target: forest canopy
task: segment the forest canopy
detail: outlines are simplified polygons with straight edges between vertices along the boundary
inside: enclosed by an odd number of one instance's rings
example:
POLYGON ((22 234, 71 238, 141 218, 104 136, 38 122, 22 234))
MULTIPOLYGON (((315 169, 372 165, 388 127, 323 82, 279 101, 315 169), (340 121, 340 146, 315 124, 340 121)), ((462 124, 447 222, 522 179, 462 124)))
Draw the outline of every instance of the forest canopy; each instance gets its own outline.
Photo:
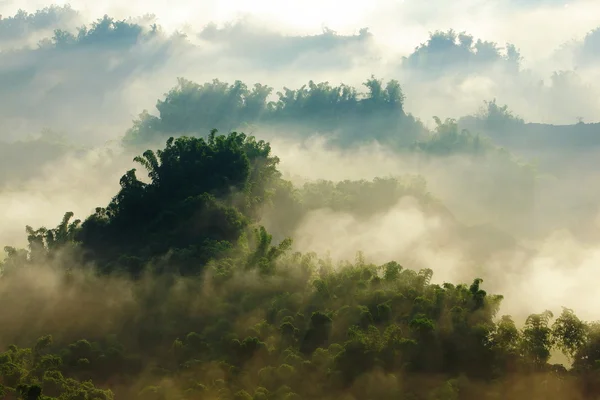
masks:
POLYGON ((268 100, 274 88, 257 83, 251 88, 239 80, 231 84, 216 79, 201 85, 182 78, 178 78, 178 84, 165 95, 165 99, 157 102, 158 117, 143 111, 125 136, 124 143, 130 145, 142 145, 156 142, 156 138, 202 132, 215 128, 226 131, 242 128, 249 125, 257 125, 282 130, 283 126, 291 127, 301 135, 307 136, 317 131, 328 133, 339 132, 339 138, 333 142, 338 145, 349 146, 376 140, 390 147, 407 146, 425 132, 423 125, 413 117, 404 112, 404 102, 405 98, 398 80, 391 80, 386 83, 372 76, 364 82, 367 93, 359 93, 356 88, 346 85, 333 86, 328 82, 317 83, 310 81, 298 89, 285 88, 277 94, 278 101, 268 100), (373 133, 366 138, 365 132, 373 133))
MULTIPOLYGON (((510 316, 497 316, 502 296, 487 294, 479 277, 468 284, 433 284, 431 268, 414 271, 394 261, 376 266, 359 254, 355 262, 336 264, 325 258, 290 251, 291 239, 276 241, 260 223, 260 206, 274 207, 299 212, 319 201, 334 207, 352 207, 352 197, 339 201, 351 193, 381 192, 378 199, 394 198, 389 190, 413 193, 427 203, 435 203, 419 180, 332 184, 326 182, 305 186, 302 193, 295 193, 282 178, 268 143, 237 132, 222 135, 213 130, 206 138, 190 137, 169 138, 164 149, 146 151, 134 159, 146 170, 149 180, 141 181, 131 169, 121 177, 121 188, 106 207, 100 207, 81 223, 69 212, 55 229, 27 227, 29 247, 25 249, 5 248, 8 257, 2 264, 0 300, 22 285, 27 274, 58 273, 58 291, 66 291, 109 319, 102 325, 84 323, 71 327, 32 309, 30 318, 44 318, 25 331, 10 327, 10 317, 6 315, 0 340, 7 346, 0 356, 0 388, 5 396, 29 399, 110 399, 114 398, 189 399, 218 398, 223 399, 362 398, 517 398, 532 396, 582 399, 598 392, 598 326, 581 321, 567 308, 554 319, 551 311, 530 315, 520 329, 510 316), (98 294, 116 295, 120 289, 132 292, 129 301, 109 306, 98 294), (552 350, 562 350, 572 363, 569 367, 549 363, 552 350), (115 279, 131 283, 117 286, 115 279), (102 284, 112 278, 113 287, 102 284)), ((31 296, 31 306, 45 299, 42 292, 31 296)), ((68 307, 60 312, 74 317, 78 310, 68 307)))

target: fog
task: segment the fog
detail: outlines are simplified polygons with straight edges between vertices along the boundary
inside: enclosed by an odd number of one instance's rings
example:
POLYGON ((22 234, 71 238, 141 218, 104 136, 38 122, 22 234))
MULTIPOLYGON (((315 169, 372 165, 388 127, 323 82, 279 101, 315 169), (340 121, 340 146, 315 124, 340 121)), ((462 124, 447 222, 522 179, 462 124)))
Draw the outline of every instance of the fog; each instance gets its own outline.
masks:
POLYGON ((334 2, 318 2, 319 13, 314 13, 312 2, 253 2, 251 7, 240 2, 169 2, 133 3, 123 6, 108 2, 94 5, 84 2, 72 2, 70 8, 51 8, 29 17, 14 16, 19 8, 33 14, 49 3, 6 1, 1 6, 0 47, 4 53, 0 67, 1 119, 2 137, 12 138, 25 132, 32 133, 48 127, 69 132, 72 139, 95 143, 119 136, 143 108, 153 109, 156 99, 173 86, 178 75, 201 83, 216 78, 227 81, 239 79, 249 84, 259 82, 276 88, 297 87, 311 80, 358 85, 372 74, 389 79, 399 79, 407 96, 407 110, 429 123, 431 115, 456 118, 475 111, 482 101, 496 98, 528 121, 569 124, 581 117, 587 122, 596 122, 599 110, 597 40, 596 2, 584 0, 569 2, 496 2, 466 1, 421 5, 415 1, 390 1, 348 5, 341 13, 334 2), (56 28, 76 33, 76 27, 88 26, 106 13, 116 19, 133 19, 146 29, 156 22, 163 32, 152 40, 137 40, 135 32, 98 36, 98 40, 56 47, 47 42, 56 28), (414 63, 402 62, 421 44, 427 42, 429 33, 448 29, 472 35, 474 43, 479 40, 497 43, 502 55, 507 42, 514 44, 522 57, 521 67, 507 66, 493 50, 482 52, 474 59, 466 52, 439 42, 412 56, 414 63), (187 35, 186 39, 171 36, 177 30, 187 35), (564 78, 552 77, 556 71, 564 78))
POLYGON ((0 239, 4 246, 22 246, 26 243, 25 226, 27 225, 37 228, 41 226, 53 227, 66 211, 72 211, 80 218, 91 213, 96 207, 104 206, 119 189, 119 180, 123 173, 132 166, 131 158, 117 149, 112 151, 108 148, 100 148, 77 153, 67 153, 60 157, 41 166, 37 172, 21 180, 8 180, 0 193, 1 223, 0 239))
MULTIPOLYGON (((280 90, 304 86, 309 80, 359 86, 373 74, 379 78, 399 80, 406 98, 404 109, 433 129, 432 116, 459 118, 476 113, 484 100, 496 99, 528 123, 567 125, 600 122, 600 22, 598 1, 493 1, 473 0, 445 1, 388 0, 343 4, 331 1, 262 1, 144 2, 71 2, 71 8, 54 8, 30 17, 9 18, 22 8, 30 14, 50 5, 40 1, 3 1, 0 6, 0 138, 4 146, 39 137, 44 129, 56 130, 71 148, 41 150, 48 158, 23 155, 1 165, 5 172, 0 193, 0 240, 4 245, 26 246, 25 225, 54 227, 67 210, 83 219, 97 207, 106 205, 119 189, 119 180, 139 152, 121 149, 119 141, 144 109, 157 116, 156 103, 183 77, 201 84, 213 80, 266 84, 280 90), (144 33, 126 31, 86 40, 51 40, 55 28, 71 32, 105 15, 140 22, 144 33), (453 34, 429 37, 430 33, 453 29, 453 34), (152 23, 160 25, 152 36, 152 23)), ((509 142, 505 147, 523 162, 539 161, 534 190, 528 192, 516 183, 523 172, 498 150, 479 158, 461 154, 423 159, 421 154, 395 151, 377 143, 362 143, 350 149, 329 146, 320 131, 306 138, 287 136, 272 127, 259 124, 250 133, 270 141, 284 175, 300 189, 304 182, 324 179, 336 181, 419 174, 425 178, 428 191, 444 205, 435 211, 423 206, 422 200, 407 196, 395 199, 392 206, 366 217, 325 207, 308 211, 291 232, 295 250, 330 255, 337 260, 354 259, 358 250, 375 263, 396 260, 408 268, 433 268, 435 281, 470 281, 475 277, 484 278, 489 292, 505 294, 502 311, 520 317, 546 309, 573 308, 583 319, 600 320, 596 307, 600 296, 593 286, 600 249, 599 192, 594 186, 600 177, 595 167, 599 143, 567 151, 558 144, 542 148, 509 142)), ((296 121, 283 128, 292 132, 301 128, 296 121)))
POLYGON ((600 298, 590 286, 590 276, 595 276, 595 261, 600 250, 600 230, 597 186, 598 174, 588 162, 584 168, 574 168, 559 177, 541 177, 533 200, 531 212, 523 199, 511 202, 499 192, 510 190, 510 185, 499 184, 504 166, 480 159, 475 162, 465 157, 454 157, 421 163, 405 155, 398 157, 376 145, 366 146, 350 153, 324 148, 322 139, 313 138, 302 146, 272 140, 275 151, 281 158, 281 169, 289 174, 290 179, 300 185, 307 179, 323 179, 337 181, 419 173, 427 179, 428 190, 441 199, 452 215, 428 212, 412 197, 403 197, 392 207, 367 219, 325 208, 309 213, 295 232, 296 246, 303 251, 316 251, 339 260, 352 260, 358 251, 363 251, 367 258, 379 264, 393 259, 410 268, 433 268, 435 282, 468 281, 474 274, 482 277, 492 292, 506 295, 503 312, 522 317, 541 309, 558 309, 562 306, 573 308, 585 319, 594 320, 598 318, 597 312, 586 304, 595 304, 600 298), (496 200, 484 200, 482 193, 490 193, 496 187, 496 200), (518 239, 518 243, 511 243, 511 236, 518 239), (472 228, 465 229, 463 223, 472 228))

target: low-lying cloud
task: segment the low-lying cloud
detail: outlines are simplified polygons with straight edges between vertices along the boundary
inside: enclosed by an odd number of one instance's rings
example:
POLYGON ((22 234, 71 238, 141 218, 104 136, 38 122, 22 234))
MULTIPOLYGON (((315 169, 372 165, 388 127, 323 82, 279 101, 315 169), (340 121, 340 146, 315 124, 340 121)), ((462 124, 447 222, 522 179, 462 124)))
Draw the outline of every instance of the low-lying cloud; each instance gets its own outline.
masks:
MULTIPOLYGON (((484 100, 496 98, 527 121, 554 123, 592 122, 600 115, 600 98, 597 21, 593 17, 600 9, 596 1, 487 2, 471 0, 422 2, 389 0, 346 6, 342 14, 336 1, 282 3, 258 2, 251 6, 231 2, 153 2, 130 2, 126 5, 73 3, 73 9, 52 9, 27 18, 21 13, 8 24, 6 18, 20 6, 31 12, 45 4, 38 2, 5 2, 0 9, 4 16, 0 24, 0 138, 10 142, 48 127, 65 132, 70 142, 98 146, 111 139, 119 139, 143 108, 155 114, 154 105, 182 76, 200 83, 217 78, 230 82, 239 79, 250 85, 257 81, 279 89, 299 87, 311 80, 360 86, 369 75, 399 80, 407 97, 405 109, 429 123, 432 115, 457 118, 477 110, 484 100), (155 13, 139 20, 144 30, 116 30, 109 20, 92 40, 78 41, 76 28, 106 13, 119 19, 155 13), (470 33, 454 39, 427 43, 429 33, 439 29, 470 33), (63 29, 76 35, 48 42, 54 29, 63 29), (153 32, 152 23, 163 25, 153 32), (497 48, 484 41, 498 42, 497 48)), ((270 138, 275 152, 281 159, 281 169, 297 186, 308 180, 366 179, 415 173, 424 175, 433 194, 439 197, 459 222, 424 211, 414 199, 400 198, 394 207, 366 219, 344 212, 321 209, 308 212, 293 233, 295 250, 328 253, 338 259, 352 259, 360 249, 370 261, 383 262, 395 259, 410 268, 432 267, 436 281, 469 281, 477 275, 485 279, 490 291, 506 294, 505 311, 520 315, 568 305, 584 318, 595 319, 598 315, 588 306, 597 300, 592 285, 600 240, 593 219, 600 193, 582 188, 582 182, 592 184, 597 177, 591 165, 536 186, 533 221, 544 219, 532 242, 525 241, 522 215, 529 215, 525 201, 508 199, 510 184, 500 181, 501 164, 459 156, 435 159, 422 164, 414 154, 397 155, 375 143, 351 150, 328 149, 319 136, 302 143, 258 126, 256 136, 270 138), (501 240, 490 234, 487 247, 472 239, 483 231, 462 232, 472 225, 499 226, 520 241, 513 247, 494 246, 501 240), (593 204, 580 215, 589 225, 583 238, 566 230, 573 227, 574 207, 587 202, 593 204), (557 193, 568 188, 570 194, 564 198, 557 193)), ((131 154, 95 149, 61 156, 43 165, 38 173, 7 185, 0 193, 0 242, 6 245, 24 246, 24 225, 55 227, 65 211, 74 211, 77 218, 84 218, 97 206, 104 206, 117 191, 120 176, 131 166, 131 154)), ((559 153, 557 165, 570 161, 559 153)))
MULTIPOLYGON (((482 101, 496 98, 528 121, 556 123, 574 123, 580 117, 589 122, 596 120, 599 110, 598 64, 594 54, 597 23, 585 16, 594 15, 595 2, 583 0, 563 4, 548 2, 524 5, 505 2, 484 3, 472 0, 463 0, 449 8, 445 3, 421 5, 411 1, 398 2, 384 1, 362 6, 351 5, 340 15, 333 3, 319 2, 321 20, 317 23, 314 13, 308 14, 299 28, 290 28, 290 12, 268 2, 253 5, 252 9, 237 3, 196 5, 186 2, 174 4, 158 2, 126 6, 73 4, 73 8, 51 8, 32 15, 18 14, 9 21, 18 6, 31 13, 42 4, 9 2, 2 7, 3 18, 0 22, 0 41, 4 55, 0 66, 1 122, 3 139, 51 128, 68 131, 72 140, 96 143, 122 135, 136 115, 146 107, 152 112, 157 98, 173 86, 178 75, 201 83, 216 78, 230 82, 239 79, 249 84, 260 82, 280 90, 285 87, 297 88, 311 80, 360 85, 371 73, 386 79, 398 78, 407 96, 407 110, 426 121, 433 115, 458 117, 475 111, 482 101), (429 32, 451 29, 473 35, 473 47, 478 40, 498 43, 498 56, 492 50, 485 63, 472 63, 483 56, 475 50, 461 51, 459 45, 426 46, 425 66, 414 69, 401 57, 408 57, 420 43, 426 43, 429 32), (164 28, 154 39, 127 29, 111 32, 111 24, 101 23, 93 39, 55 45, 48 41, 57 27, 77 35, 76 28, 84 24, 90 29, 93 21, 105 14, 139 23, 147 33, 155 22, 164 28), (506 69, 503 60, 494 58, 507 55, 506 43, 512 43, 523 57, 521 69, 506 69), (504 20, 526 19, 527 32, 505 27, 504 20), (18 46, 15 41, 32 44, 29 49, 18 46), (181 10, 182 19, 171 15, 173 10, 181 10), (557 56, 556 50, 565 43, 569 44, 557 56), (172 35, 176 28, 188 36, 172 35)), ((294 18, 317 4, 288 5, 296 9, 294 18)))

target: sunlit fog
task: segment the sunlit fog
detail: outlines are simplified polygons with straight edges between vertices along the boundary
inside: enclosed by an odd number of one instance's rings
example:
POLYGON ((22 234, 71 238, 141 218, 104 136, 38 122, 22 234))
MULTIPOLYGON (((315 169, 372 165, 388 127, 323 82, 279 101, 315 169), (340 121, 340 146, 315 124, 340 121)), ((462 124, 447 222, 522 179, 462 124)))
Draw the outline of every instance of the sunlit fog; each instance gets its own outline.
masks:
POLYGON ((0 261, 0 399, 211 399, 468 399, 596 399, 600 394, 600 292, 595 288, 600 275, 600 2, 594 0, 379 0, 343 3, 331 0, 84 1, 0 0, 0 239, 5 252, 0 261))

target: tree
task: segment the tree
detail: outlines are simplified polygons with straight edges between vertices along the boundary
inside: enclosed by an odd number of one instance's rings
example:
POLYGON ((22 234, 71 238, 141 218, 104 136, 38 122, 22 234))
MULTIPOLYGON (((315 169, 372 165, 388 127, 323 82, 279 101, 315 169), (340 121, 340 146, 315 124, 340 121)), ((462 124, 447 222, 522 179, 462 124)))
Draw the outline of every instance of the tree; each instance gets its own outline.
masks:
POLYGON ((552 332, 553 340, 566 356, 572 359, 576 356, 577 351, 583 347, 587 341, 588 328, 585 323, 578 318, 571 309, 563 308, 561 315, 556 319, 552 326, 552 332))
POLYGON ((542 368, 547 362, 550 357, 550 351, 554 343, 554 339, 551 328, 549 326, 549 322, 553 315, 551 311, 547 310, 542 313, 530 315, 527 319, 522 333, 523 337, 523 350, 525 355, 533 364, 537 369, 542 368))

